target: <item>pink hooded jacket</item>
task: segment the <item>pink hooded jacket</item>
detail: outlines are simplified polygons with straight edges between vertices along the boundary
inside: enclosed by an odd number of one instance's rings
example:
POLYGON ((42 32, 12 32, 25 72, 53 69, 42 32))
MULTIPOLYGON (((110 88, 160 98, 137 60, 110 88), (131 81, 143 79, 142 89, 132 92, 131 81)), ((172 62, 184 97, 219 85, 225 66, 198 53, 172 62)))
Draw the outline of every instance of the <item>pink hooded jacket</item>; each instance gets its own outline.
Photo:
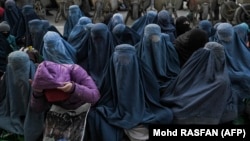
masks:
MULTIPOLYGON (((66 109, 75 109, 84 104, 85 103, 89 103, 94 104, 99 100, 100 96, 99 90, 98 89, 94 81, 82 67, 76 64, 60 64, 49 61, 43 61, 38 67, 34 77, 34 80, 32 82, 32 88, 35 89, 45 90, 46 89, 52 89, 57 87, 62 86, 62 82, 70 82, 70 80, 73 84, 73 87, 72 92, 68 95, 71 95, 66 100, 55 103, 58 105, 66 109)), ((46 108, 46 105, 50 104, 45 97, 44 93, 40 93, 34 92, 33 96, 31 98, 31 107, 37 111, 45 110, 43 109, 46 108)))

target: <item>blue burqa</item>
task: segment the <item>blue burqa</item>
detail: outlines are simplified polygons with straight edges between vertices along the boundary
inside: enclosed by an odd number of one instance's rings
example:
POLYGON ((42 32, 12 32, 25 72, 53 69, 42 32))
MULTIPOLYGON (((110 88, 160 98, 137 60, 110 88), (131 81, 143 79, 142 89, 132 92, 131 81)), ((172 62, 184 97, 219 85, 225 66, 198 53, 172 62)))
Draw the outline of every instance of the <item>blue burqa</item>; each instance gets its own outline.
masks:
POLYGON ((79 54, 79 55, 83 55, 82 61, 78 63, 83 64, 80 66, 84 66, 87 71, 92 77, 96 83, 99 88, 100 84, 100 80, 102 79, 103 75, 103 70, 110 58, 111 54, 112 54, 117 43, 112 34, 108 28, 104 23, 97 23, 93 25, 90 30, 90 34, 86 35, 84 43, 81 48, 83 54, 79 54))
POLYGON ((175 78, 179 73, 180 71, 180 66, 179 61, 178 54, 172 43, 164 36, 162 36, 161 29, 159 25, 155 24, 148 24, 145 28, 143 37, 142 39, 135 47, 137 50, 138 57, 149 66, 152 71, 156 77, 160 86, 160 88, 161 92, 168 87, 168 86, 175 78))
POLYGON ((137 20, 132 23, 131 28, 136 31, 139 35, 143 35, 144 30, 145 26, 151 23, 157 23, 157 12, 155 11, 147 11, 147 13, 141 17, 137 19, 137 20))
POLYGON ((250 65, 249 61, 250 61, 249 55, 250 57, 250 52, 245 43, 242 41, 234 30, 232 25, 228 23, 221 23, 217 28, 217 30, 218 42, 222 44, 225 48, 226 58, 229 71, 229 75, 231 80, 232 86, 234 93, 241 97, 242 98, 250 98, 250 65))
POLYGON ((72 46, 66 41, 56 32, 52 31, 48 31, 44 36, 43 39, 44 43, 43 50, 43 59, 47 61, 51 61, 53 62, 63 64, 61 63, 68 64, 74 64, 77 62, 76 55, 76 49, 72 46))
POLYGON ((81 17, 78 21, 78 22, 73 28, 67 40, 74 48, 79 49, 81 46, 82 42, 84 39, 84 37, 87 31, 85 30, 87 30, 86 27, 87 24, 92 23, 92 20, 88 17, 85 16, 81 17))
POLYGON ((203 124, 207 125, 210 124, 215 125, 224 123, 229 122, 233 120, 237 117, 237 106, 236 99, 232 93, 230 80, 226 63, 226 59, 224 49, 222 45, 215 42, 208 42, 203 49, 201 48, 194 52, 183 67, 181 71, 174 82, 173 82, 171 87, 167 89, 161 99, 161 103, 172 109, 174 116, 174 124, 203 124))
POLYGON ((84 15, 81 10, 79 6, 77 5, 73 5, 69 6, 68 16, 64 25, 63 36, 67 41, 68 36, 70 35, 71 31, 76 24, 77 24, 79 19, 83 16, 84 16, 84 15))
POLYGON ((118 24, 125 24, 123 16, 121 13, 115 13, 111 18, 109 22, 108 21, 108 25, 107 25, 110 31, 112 31, 114 27, 118 24))
POLYGON ((113 28, 112 32, 115 37, 118 41, 119 44, 125 44, 136 45, 140 40, 141 36, 135 31, 131 28, 124 24, 118 24, 113 28))
POLYGON ((29 105, 30 99, 32 93, 32 89, 28 79, 33 79, 36 69, 36 67, 25 52, 19 51, 13 51, 8 57, 8 63, 6 72, 2 81, 3 81, 4 87, 1 87, 0 112, 0 128, 14 134, 23 135, 26 141, 35 141, 39 139, 43 132, 44 117, 44 113, 37 113, 31 110, 29 105))
POLYGON ((30 34, 31 35, 31 39, 33 48, 37 50, 38 52, 42 52, 41 51, 43 44, 43 37, 46 33, 49 30, 45 30, 44 27, 44 22, 41 21, 43 20, 38 19, 34 19, 28 22, 30 34))
POLYGON ((176 38, 176 29, 172 22, 172 17, 171 13, 166 10, 162 10, 158 13, 157 18, 157 23, 161 28, 161 32, 164 33, 168 34, 170 36, 170 40, 173 44, 176 38))
POLYGON ((5 6, 4 17, 4 21, 7 21, 10 26, 10 34, 13 35, 14 35, 14 30, 17 25, 18 25, 18 21, 21 15, 21 9, 18 7, 17 6, 15 0, 6 0, 5 3, 4 8, 5 6))
POLYGON ((162 106, 159 102, 160 95, 159 91, 159 87, 156 79, 147 65, 140 60, 137 56, 136 51, 134 47, 128 44, 117 45, 114 52, 105 70, 105 74, 100 88, 100 92, 102 96, 96 105, 90 110, 88 120, 88 127, 87 127, 90 132, 90 141, 121 141, 122 137, 122 133, 123 129, 130 129, 135 127, 139 125, 162 124, 168 124, 172 122, 172 112, 166 107, 162 106))
POLYGON ((33 20, 34 19, 40 19, 38 15, 36 13, 33 6, 31 5, 24 5, 22 8, 22 13, 18 21, 17 26, 12 30, 15 32, 14 35, 17 39, 17 44, 20 46, 29 47, 27 46, 32 46, 32 41, 29 29, 29 21, 33 20))

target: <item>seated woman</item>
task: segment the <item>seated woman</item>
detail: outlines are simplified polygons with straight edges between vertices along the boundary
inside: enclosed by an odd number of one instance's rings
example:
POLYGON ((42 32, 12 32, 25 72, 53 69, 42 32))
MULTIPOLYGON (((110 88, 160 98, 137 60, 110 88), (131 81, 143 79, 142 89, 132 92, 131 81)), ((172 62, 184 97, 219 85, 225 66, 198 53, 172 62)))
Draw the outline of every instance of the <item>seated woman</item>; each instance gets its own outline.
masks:
POLYGON ((85 120, 90 106, 96 103, 100 96, 99 91, 94 81, 86 71, 80 66, 74 63, 75 52, 73 47, 63 39, 56 32, 48 31, 44 37, 44 46, 43 51, 44 61, 40 63, 34 77, 34 80, 32 80, 32 87, 34 92, 31 98, 31 106, 34 111, 40 112, 47 111, 44 135, 43 139, 46 140, 71 140, 75 141, 82 140, 84 136, 85 124, 85 120), (50 132, 51 130, 56 132, 50 132))
POLYGON ((37 141, 43 133, 44 121, 44 112, 37 113, 30 109, 30 99, 33 91, 29 83, 29 79, 33 79, 36 69, 36 65, 30 59, 27 53, 20 51, 14 51, 9 54, 8 58, 8 62, 6 71, 1 79, 0 86, 0 126, 1 132, 0 130, 1 135, 0 140, 7 140, 18 141, 23 138, 26 141, 37 141))
POLYGON ((161 99, 161 103, 167 107, 171 108, 174 114, 173 124, 194 124, 209 125, 207 124, 216 125, 221 124, 233 121, 237 116, 237 106, 235 102, 235 98, 232 93, 231 85, 226 64, 226 59, 224 49, 222 45, 215 42, 208 42, 203 49, 201 48, 194 52, 183 67, 181 71, 175 80, 172 84, 172 86, 167 89, 161 99))
POLYGON ((163 106, 159 102, 160 95, 159 86, 155 77, 147 65, 138 58, 134 46, 127 44, 121 44, 116 47, 106 68, 104 71, 104 77, 102 81, 100 89, 101 97, 97 104, 90 110, 88 120, 87 118, 88 140, 95 141, 121 141, 124 136, 124 132, 131 140, 148 140, 148 124, 170 124, 172 121, 172 111, 163 106))
POLYGON ((38 67, 33 80, 32 85, 34 92, 31 98, 31 106, 33 110, 42 112, 48 110, 47 108, 50 108, 46 116, 46 122, 43 140, 47 140, 51 139, 58 140, 62 139, 79 141, 83 139, 84 135, 85 125, 85 118, 87 117, 87 113, 91 105, 96 103, 100 96, 99 91, 94 81, 83 68, 76 64, 61 64, 49 61, 43 61, 38 67), (55 132, 51 132, 52 129, 55 132), (67 115, 67 117, 64 116, 67 115))

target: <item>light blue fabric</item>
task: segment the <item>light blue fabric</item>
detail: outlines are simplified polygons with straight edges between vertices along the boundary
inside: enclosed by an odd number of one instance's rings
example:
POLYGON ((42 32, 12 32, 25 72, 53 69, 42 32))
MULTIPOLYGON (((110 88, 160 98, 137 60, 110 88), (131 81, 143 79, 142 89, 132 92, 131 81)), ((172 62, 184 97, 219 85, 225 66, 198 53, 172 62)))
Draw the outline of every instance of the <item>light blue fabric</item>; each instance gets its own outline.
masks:
POLYGON ((66 41, 56 32, 52 31, 48 31, 44 36, 43 41, 44 41, 43 52, 43 56, 44 60, 59 63, 69 64, 73 64, 77 62, 76 55, 76 49, 73 47, 66 41))

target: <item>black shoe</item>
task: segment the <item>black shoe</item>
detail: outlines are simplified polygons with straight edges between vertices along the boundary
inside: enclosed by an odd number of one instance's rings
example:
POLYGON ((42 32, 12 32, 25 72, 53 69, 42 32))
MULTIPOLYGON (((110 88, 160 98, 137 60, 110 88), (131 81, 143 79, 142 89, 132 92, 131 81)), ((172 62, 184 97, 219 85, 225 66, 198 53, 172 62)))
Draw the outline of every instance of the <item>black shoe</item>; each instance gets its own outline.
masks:
POLYGON ((48 11, 46 11, 46 16, 53 16, 53 14, 48 11))

